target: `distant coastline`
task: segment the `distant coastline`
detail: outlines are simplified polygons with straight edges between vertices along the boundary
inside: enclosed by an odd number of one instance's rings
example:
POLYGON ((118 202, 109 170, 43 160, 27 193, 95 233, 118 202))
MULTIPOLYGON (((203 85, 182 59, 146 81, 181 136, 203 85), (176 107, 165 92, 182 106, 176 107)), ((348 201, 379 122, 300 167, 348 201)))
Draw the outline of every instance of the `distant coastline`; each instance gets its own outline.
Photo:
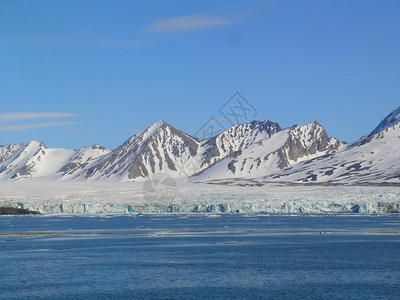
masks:
POLYGON ((32 215, 40 214, 40 212, 35 211, 31 211, 27 209, 18 208, 8 207, 0 207, 0 215, 21 215, 34 214, 32 215))

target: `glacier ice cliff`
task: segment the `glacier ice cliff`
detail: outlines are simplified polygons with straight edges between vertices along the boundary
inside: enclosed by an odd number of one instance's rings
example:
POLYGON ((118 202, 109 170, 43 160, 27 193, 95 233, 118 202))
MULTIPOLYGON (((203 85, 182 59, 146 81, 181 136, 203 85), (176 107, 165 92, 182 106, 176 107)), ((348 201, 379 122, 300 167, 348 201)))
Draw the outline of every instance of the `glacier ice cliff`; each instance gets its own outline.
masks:
POLYGON ((55 190, 59 192, 35 192, 19 195, 14 191, 0 192, 0 206, 5 206, 28 209, 46 214, 127 214, 150 213, 400 213, 400 187, 360 186, 317 186, 313 187, 301 186, 234 187, 206 186, 195 187, 186 187, 178 189, 176 194, 169 198, 161 197, 156 194, 153 198, 143 197, 143 193, 139 188, 131 189, 124 187, 95 190, 75 191, 68 193, 64 190, 55 190))

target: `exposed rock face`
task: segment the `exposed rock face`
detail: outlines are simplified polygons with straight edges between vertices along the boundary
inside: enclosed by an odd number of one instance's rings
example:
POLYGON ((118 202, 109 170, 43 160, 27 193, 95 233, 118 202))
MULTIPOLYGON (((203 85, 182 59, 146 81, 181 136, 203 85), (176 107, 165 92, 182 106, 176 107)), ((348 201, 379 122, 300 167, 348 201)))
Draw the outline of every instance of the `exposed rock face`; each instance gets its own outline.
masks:
POLYGON ((160 172, 176 172, 183 167, 183 165, 197 154, 199 146, 199 141, 192 137, 184 133, 179 131, 164 121, 159 121, 144 131, 132 137, 122 145, 103 157, 82 175, 86 178, 102 178, 106 177, 115 179, 122 178, 126 180, 131 180, 139 178, 145 178, 153 174, 160 172))
POLYGON ((300 163, 292 167, 281 170, 264 177, 262 181, 302 182, 300 183, 311 182, 337 184, 400 184, 400 123, 392 124, 388 127, 384 128, 388 124, 387 120, 393 120, 393 112, 381 124, 387 124, 384 126, 377 126, 383 130, 374 130, 375 134, 370 136, 363 137, 358 141, 350 145, 331 155, 317 157, 300 163))
POLYGON ((373 136, 387 129, 396 125, 400 122, 400 107, 399 107, 394 110, 386 117, 380 122, 380 124, 367 136, 369 137, 373 136))
POLYGON ((41 162, 46 154, 46 149, 45 144, 33 141, 25 144, 19 144, 10 146, 6 146, 11 150, 8 154, 4 153, 2 157, 3 157, 2 167, 0 169, 0 177, 10 179, 15 179, 32 176, 35 172, 35 168, 36 164, 41 162))
POLYGON ((282 130, 278 123, 273 122, 266 120, 268 121, 252 121, 251 123, 235 125, 227 130, 203 143, 204 152, 202 156, 203 157, 201 168, 209 167, 227 156, 231 156, 237 152, 250 146, 250 145, 271 137, 274 134, 282 130))
POLYGON ((76 176, 84 169, 96 162, 98 158, 110 153, 110 150, 98 145, 93 145, 95 146, 80 148, 75 154, 69 161, 69 162, 62 167, 58 172, 63 177, 70 177, 72 178, 76 176))
POLYGON ((259 176, 264 176, 285 168, 302 160, 312 157, 330 154, 336 152, 342 144, 337 139, 329 137, 326 132, 318 122, 313 122, 304 126, 294 126, 288 129, 276 131, 271 135, 267 136, 263 139, 260 139, 241 147, 239 151, 235 151, 228 155, 222 160, 196 175, 193 179, 197 181, 212 181, 217 179, 230 178, 255 178, 259 176))
POLYGON ((40 178, 51 177, 55 179, 60 178, 66 179, 71 178, 92 162, 109 151, 103 147, 97 146, 82 148, 78 150, 58 149, 49 149, 42 143, 32 141, 25 144, 20 144, 0 147, 0 180, 12 179, 17 180, 31 178, 40 178), (8 148, 10 151, 3 151, 8 148))
POLYGON ((329 137, 324 128, 316 121, 304 126, 296 126, 289 129, 289 136, 284 146, 281 151, 281 154, 286 153, 286 158, 284 155, 280 155, 282 163, 279 167, 282 169, 290 165, 290 161, 297 162, 298 160, 308 156, 316 155, 318 153, 321 155, 330 154, 336 152, 339 148, 341 144, 337 139, 329 137))
POLYGON ((17 151, 24 145, 22 144, 16 144, 14 145, 0 146, 0 164, 4 163, 6 161, 17 151))

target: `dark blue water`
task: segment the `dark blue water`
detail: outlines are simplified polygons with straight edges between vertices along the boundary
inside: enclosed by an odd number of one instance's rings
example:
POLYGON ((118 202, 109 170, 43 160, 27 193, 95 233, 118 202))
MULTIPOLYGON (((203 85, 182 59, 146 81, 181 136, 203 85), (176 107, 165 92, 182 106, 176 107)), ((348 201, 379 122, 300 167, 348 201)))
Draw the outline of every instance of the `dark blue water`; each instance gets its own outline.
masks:
POLYGON ((374 216, 257 216, 223 215, 219 218, 208 218, 204 216, 191 216, 183 218, 179 216, 103 217, 53 217, 22 216, 0 217, 0 299, 269 299, 400 299, 400 219, 398 215, 374 216))

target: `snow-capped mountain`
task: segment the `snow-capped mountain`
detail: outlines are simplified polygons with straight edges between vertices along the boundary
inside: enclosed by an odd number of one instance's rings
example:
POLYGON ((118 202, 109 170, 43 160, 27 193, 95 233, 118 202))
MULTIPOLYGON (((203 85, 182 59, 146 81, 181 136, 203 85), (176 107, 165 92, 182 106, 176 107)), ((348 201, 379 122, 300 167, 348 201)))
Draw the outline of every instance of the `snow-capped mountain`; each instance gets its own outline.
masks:
POLYGON ((396 125, 400 122, 400 106, 394 110, 386 117, 382 120, 378 126, 369 134, 369 138, 370 137, 387 129, 396 125))
POLYGON ((253 178, 267 175, 304 160, 308 160, 312 158, 333 153, 339 150, 342 145, 336 138, 329 137, 324 129, 317 121, 311 123, 303 126, 294 126, 276 133, 271 136, 266 136, 262 139, 258 139, 233 152, 220 161, 193 177, 194 181, 212 181, 218 179, 241 178, 253 178))
POLYGON ((19 144, 8 146, 0 146, 0 180, 14 179, 12 180, 41 178, 50 177, 55 178, 66 177, 81 166, 89 164, 100 156, 109 152, 109 150, 96 146, 84 148, 78 150, 58 149, 48 149, 43 143, 32 141, 25 144, 19 144))
POLYGON ((0 164, 2 164, 15 153, 19 149, 24 145, 22 144, 16 144, 14 145, 0 146, 0 164))
POLYGON ((271 181, 294 182, 336 183, 345 184, 390 183, 400 183, 400 108, 398 108, 390 114, 367 136, 362 138, 345 149, 332 155, 324 156, 307 161, 285 169, 265 177, 262 181, 271 181))
POLYGON ((278 124, 270 121, 256 121, 246 124, 235 125, 217 136, 206 140, 200 140, 180 131, 163 121, 158 121, 147 129, 133 136, 123 144, 112 151, 96 146, 76 150, 58 149, 47 149, 43 143, 36 142, 0 147, 0 180, 14 179, 23 179, 48 178, 67 180, 73 179, 84 180, 96 180, 133 181, 142 180, 160 172, 168 174, 176 178, 187 178, 196 173, 213 165, 222 159, 255 143, 268 138, 282 130, 278 124))
POLYGON ((140 180, 161 172, 176 177, 186 178, 216 163, 225 157, 258 141, 267 138, 281 130, 278 124, 269 121, 261 122, 254 121, 248 124, 235 125, 217 136, 207 140, 200 140, 180 131, 163 121, 158 121, 144 131, 132 137, 122 145, 103 157, 95 164, 79 176, 93 180, 106 178, 119 181, 140 180))
POLYGON ((266 120, 268 121, 253 121, 250 123, 235 125, 216 136, 209 139, 202 143, 202 155, 198 158, 201 162, 201 169, 208 168, 226 157, 248 147, 253 144, 269 138, 282 130, 278 123, 276 123, 266 120))
POLYGON ((199 146, 198 140, 176 129, 164 121, 158 121, 144 131, 135 135, 129 139, 123 144, 100 159, 92 166, 86 169, 79 175, 81 178, 94 180, 99 179, 128 180, 143 179, 160 172, 179 174, 179 170, 183 167, 186 162, 196 156, 199 146))
POLYGON ((111 152, 111 151, 103 147, 98 145, 93 145, 95 146, 86 147, 76 150, 74 154, 62 168, 56 173, 64 179, 75 178, 79 174, 85 169, 90 168, 94 164, 102 157, 111 152))
POLYGON ((97 145, 76 150, 60 149, 49 149, 42 143, 33 141, 28 143, 5 146, 0 146, 0 181, 11 180, 38 179, 95 181, 99 180, 122 181, 141 181, 160 173, 167 174, 176 179, 210 183, 239 182, 249 180, 261 185, 265 182, 326 183, 349 183, 353 184, 376 183, 400 183, 400 107, 390 114, 368 135, 349 145, 341 143, 336 139, 329 136, 323 127, 315 121, 303 126, 294 126, 283 129, 276 123, 269 121, 254 121, 250 123, 235 125, 216 136, 205 140, 201 140, 187 134, 162 121, 158 121, 145 130, 133 136, 120 146, 111 151, 97 145))

